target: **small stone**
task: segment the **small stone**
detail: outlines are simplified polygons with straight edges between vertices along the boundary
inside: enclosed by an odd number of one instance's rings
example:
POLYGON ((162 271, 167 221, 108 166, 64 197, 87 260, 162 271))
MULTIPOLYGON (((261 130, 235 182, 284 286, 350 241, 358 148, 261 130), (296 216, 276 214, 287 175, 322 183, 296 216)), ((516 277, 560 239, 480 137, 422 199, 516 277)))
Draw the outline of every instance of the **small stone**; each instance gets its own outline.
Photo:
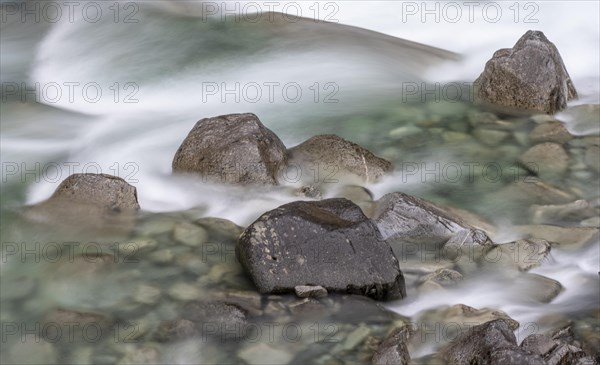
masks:
POLYGON ((163 265, 172 262, 173 259, 175 255, 171 249, 161 249, 151 253, 149 256, 150 261, 154 262, 154 263, 163 265))
POLYGON ((321 286, 297 286, 294 288, 296 296, 300 297, 301 298, 321 298, 327 296, 328 293, 326 289, 321 286))
POLYGON ((480 128, 476 128, 473 133, 476 138, 483 144, 489 146, 496 146, 503 142, 509 135, 510 132, 497 130, 480 128))
POLYGON ((394 170, 391 162, 376 156, 365 148, 335 135, 320 135, 311 138, 301 144, 289 149, 289 163, 300 167, 303 176, 315 178, 310 172, 315 171, 319 172, 317 181, 307 181, 315 184, 333 182, 343 175, 357 176, 367 182, 377 182, 386 174, 394 170))
POLYGON ((459 282, 463 280, 463 275, 455 270, 447 269, 439 269, 423 277, 420 281, 424 283, 429 282, 433 282, 438 284, 442 286, 447 286, 454 285, 459 282))
POLYGON ((520 160, 527 168, 543 178, 548 177, 553 177, 564 173, 569 165, 569 157, 564 148, 560 145, 555 143, 545 142, 532 147, 521 156, 520 160))
POLYGON ((484 256, 493 260, 494 264, 501 262, 511 266, 513 266, 522 271, 527 271, 535 267, 540 266, 543 261, 547 258, 550 253, 550 245, 546 240, 540 239, 527 239, 498 245, 484 256), (494 253, 495 250, 500 250, 500 253, 494 253))
POLYGON ((535 224, 550 223, 563 223, 567 221, 579 221, 585 218, 592 217, 597 214, 590 204, 590 203, 584 200, 577 200, 568 204, 554 205, 532 205, 529 209, 531 222, 535 224))
POLYGON ((549 303, 561 293, 564 289, 560 282, 538 274, 527 273, 515 279, 513 284, 521 288, 523 292, 527 294, 529 298, 541 303, 549 303))
POLYGON ((598 240, 599 231, 597 228, 585 227, 563 227, 551 225, 525 225, 513 227, 518 232, 532 238, 540 238, 556 244, 563 248, 578 248, 598 240))
POLYGON ((175 240, 189 246, 194 247, 199 247, 203 243, 205 243, 208 239, 208 235, 203 228, 191 223, 185 222, 180 222, 175 225, 173 233, 175 240))
POLYGON ((160 355, 159 351, 155 347, 149 346, 144 346, 139 348, 130 345, 126 347, 125 354, 118 363, 118 365, 126 365, 149 364, 156 364, 160 362, 160 355))
POLYGON ((173 299, 181 301, 189 301, 196 300, 200 299, 202 294, 199 288, 196 286, 184 283, 177 283, 170 288, 168 293, 173 299))
POLYGON ((413 125, 407 125, 392 130, 389 132, 389 136, 396 139, 399 139, 421 133, 423 132, 423 130, 413 125))
POLYGON ((185 319, 178 319, 174 320, 162 321, 154 336, 158 341, 163 342, 168 342, 191 338, 197 336, 199 333, 198 329, 195 323, 189 320, 185 319))
POLYGON ((554 121, 540 124, 534 128, 531 132, 529 136, 532 143, 553 142, 559 144, 564 144, 573 139, 573 136, 569 133, 564 124, 560 122, 554 121))
POLYGON ((286 365, 293 359, 293 355, 289 353, 282 348, 277 348, 265 343, 256 343, 245 347, 238 353, 238 357, 246 363, 250 365, 265 365, 269 364, 278 365, 286 365))
POLYGON ((149 252, 153 250, 158 246, 158 242, 156 240, 149 238, 135 238, 133 239, 119 244, 118 247, 119 253, 127 257, 133 257, 137 255, 149 252))
POLYGON ((442 137, 446 143, 462 143, 470 140, 471 138, 468 134, 461 132, 449 131, 445 131, 442 135, 442 137))
POLYGON ((133 298, 136 302, 143 304, 152 305, 156 304, 159 299, 160 299, 161 291, 159 288, 153 286, 142 284, 136 288, 133 298))
POLYGON ((410 357, 406 343, 408 341, 409 333, 408 327, 404 326, 395 330, 379 345, 372 359, 371 364, 376 365, 410 365, 410 357))
POLYGON ((600 217, 593 217, 584 220, 580 222, 580 225, 584 227, 596 227, 596 228, 600 227, 600 217))

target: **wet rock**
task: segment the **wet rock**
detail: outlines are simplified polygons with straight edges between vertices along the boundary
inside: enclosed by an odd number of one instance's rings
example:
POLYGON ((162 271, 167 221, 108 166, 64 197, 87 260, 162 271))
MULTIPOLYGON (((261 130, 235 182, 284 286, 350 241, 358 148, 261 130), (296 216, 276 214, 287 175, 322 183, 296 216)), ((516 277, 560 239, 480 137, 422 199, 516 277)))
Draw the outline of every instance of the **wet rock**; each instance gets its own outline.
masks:
POLYGON ((197 247, 208 240, 208 236, 206 232, 203 228, 191 223, 185 222, 180 222, 175 225, 173 233, 173 236, 175 240, 185 245, 193 247, 197 247))
POLYGON ((119 233, 127 233, 134 228, 136 212, 140 209, 137 199, 137 193, 136 188, 130 185, 124 180, 118 177, 104 174, 73 174, 61 183, 50 198, 25 210, 25 217, 33 221, 67 228, 72 231, 96 234, 98 230, 119 233))
POLYGON ((193 337, 197 337, 200 333, 195 323, 189 320, 185 319, 177 319, 175 320, 163 321, 159 326, 154 336, 157 341, 164 342, 176 341, 193 337))
POLYGON ((496 146, 503 142, 509 135, 509 132, 500 130, 488 129, 480 128, 476 128, 473 132, 474 136, 478 139, 478 141, 485 145, 490 146, 496 146))
POLYGON ((559 144, 564 144, 573 139, 573 137, 566 128, 563 123, 555 121, 539 124, 531 131, 529 137, 531 142, 534 143, 551 142, 559 144))
POLYGON ((256 344, 251 344, 244 348, 238 353, 238 357, 247 364, 252 365, 277 364, 286 365, 293 359, 293 355, 286 351, 285 348, 271 346, 270 344, 262 343, 254 343, 256 344))
POLYGON ((585 200, 577 200, 568 204, 552 205, 532 205, 529 209, 531 220, 533 224, 575 222, 598 215, 589 202, 585 200))
POLYGON ((518 277, 513 280, 513 285, 518 288, 529 298, 534 301, 542 303, 549 303, 563 291, 563 286, 556 280, 537 274, 528 273, 518 277))
POLYGON ((504 312, 493 308, 484 308, 478 309, 462 304, 457 304, 452 306, 437 308, 426 312, 419 318, 418 322, 423 324, 422 327, 427 328, 431 328, 441 323, 448 324, 458 324, 459 326, 449 326, 446 334, 448 340, 454 339, 459 334, 466 331, 466 328, 501 319, 505 322, 510 330, 514 331, 519 327, 519 323, 504 312))
POLYGON ((587 244, 598 240, 599 231, 598 228, 590 227, 563 227, 551 225, 524 225, 514 227, 515 231, 531 238, 538 238, 543 239, 558 245, 562 248, 571 248, 573 249, 587 245, 587 244))
POLYGON ((515 336, 504 320, 498 319, 473 327, 464 333, 455 341, 440 351, 441 356, 448 364, 465 365, 502 365, 506 364, 521 365, 545 365, 544 360, 540 356, 525 350, 517 346, 515 336))
POLYGON ((160 288, 155 287, 150 285, 139 285, 136 289, 133 295, 133 299, 137 302, 143 304, 152 305, 157 303, 160 298, 161 292, 160 288))
POLYGON ((346 336, 344 340, 333 348, 331 352, 334 354, 345 351, 348 351, 356 348, 360 344, 367 339, 371 332, 371 330, 366 326, 360 325, 346 336))
POLYGON ((375 352, 371 362, 374 365, 385 365, 389 364, 402 365, 406 365, 410 364, 410 357, 406 343, 409 336, 409 331, 407 327, 402 327, 393 331, 379 346, 375 352))
POLYGON ((318 200, 322 199, 322 193, 319 188, 315 185, 306 185, 296 190, 296 195, 318 200))
POLYGON ((521 347, 526 350, 539 355, 544 358, 547 365, 557 365, 578 364, 580 360, 583 363, 596 364, 580 347, 574 345, 574 334, 569 326, 553 334, 548 335, 542 334, 534 334, 529 336, 522 341, 521 347))
POLYGON ((546 142, 533 146, 520 157, 519 161, 535 174, 543 178, 557 176, 565 172, 569 165, 569 156, 563 147, 557 143, 546 142))
POLYGON ((380 300, 388 300, 400 298, 405 295, 404 280, 396 258, 390 247, 382 238, 376 226, 364 215, 359 207, 345 199, 328 199, 314 202, 295 202, 281 206, 264 214, 244 231, 236 248, 237 257, 244 267, 261 293, 278 293, 293 292, 295 287, 299 285, 323 286, 330 292, 340 292, 364 295, 380 300))
POLYGON ((201 226, 208 231, 210 237, 215 239, 224 238, 234 239, 236 240, 243 231, 243 228, 239 226, 233 222, 226 219, 209 217, 199 219, 194 222, 201 226))
POLYGON ((540 265, 547 258, 550 253, 550 243, 542 239, 529 239, 525 240, 519 240, 512 242, 498 245, 484 255, 495 264, 503 263, 509 266, 513 266, 522 271, 527 271, 540 265))
POLYGON ((137 190, 121 178, 115 176, 104 174, 73 174, 62 182, 51 197, 50 201, 57 200, 94 205, 110 212, 117 212, 136 211, 140 209, 137 199, 137 190))
POLYGON ((473 228, 456 216, 452 216, 432 203, 425 200, 402 193, 391 193, 382 197, 377 203, 373 219, 384 239, 400 239, 405 242, 407 241, 420 243, 429 242, 458 245, 467 244, 483 244, 489 241, 488 237, 483 231, 473 228))
POLYGON ((296 296, 300 297, 301 298, 319 298, 327 296, 328 293, 326 289, 321 286, 296 286, 294 289, 296 296))
POLYGON ((199 287, 190 284, 184 283, 177 283, 169 289, 168 293, 173 299, 181 301, 188 301, 197 300, 201 298, 202 293, 199 287))
POLYGON ((439 284, 441 286, 450 286, 458 283, 463 280, 463 275, 455 270, 447 269, 439 269, 434 272, 424 276, 419 280, 423 283, 432 282, 439 284))
POLYGON ((90 339, 94 339, 94 341, 100 341, 103 336, 111 336, 110 329, 115 321, 106 315, 99 313, 87 312, 65 309, 55 309, 46 316, 42 328, 44 328, 42 335, 50 341, 57 341, 65 343, 89 343, 90 339))
POLYGON ((552 114, 565 108, 568 100, 576 98, 577 93, 556 46, 548 40, 542 32, 530 30, 521 37, 512 49, 502 49, 495 52, 492 58, 486 64, 484 71, 475 82, 477 89, 476 93, 478 100, 497 105, 524 110, 535 110, 552 114))
POLYGON ((556 187, 533 178, 525 178, 525 181, 518 181, 511 184, 502 191, 502 195, 508 199, 514 199, 527 204, 565 204, 576 200, 576 196, 570 192, 562 190, 556 187))
POLYGON ((177 151, 172 164, 173 172, 178 173, 194 173, 202 175, 205 180, 224 183, 246 184, 251 183, 276 185, 278 175, 286 163, 286 149, 281 140, 271 131, 262 124, 256 115, 249 113, 244 114, 233 114, 203 119, 197 122, 177 151))
POLYGON ((376 156, 366 149, 354 143, 334 135, 320 135, 311 138, 297 146, 289 149, 289 158, 290 166, 295 165, 299 167, 303 177, 307 177, 312 180, 318 177, 318 181, 309 181, 316 184, 321 183, 335 182, 343 175, 354 175, 366 182, 374 182, 379 180, 387 173, 391 172, 393 168, 390 162, 376 156), (314 171, 318 172, 318 176, 314 176, 314 171))

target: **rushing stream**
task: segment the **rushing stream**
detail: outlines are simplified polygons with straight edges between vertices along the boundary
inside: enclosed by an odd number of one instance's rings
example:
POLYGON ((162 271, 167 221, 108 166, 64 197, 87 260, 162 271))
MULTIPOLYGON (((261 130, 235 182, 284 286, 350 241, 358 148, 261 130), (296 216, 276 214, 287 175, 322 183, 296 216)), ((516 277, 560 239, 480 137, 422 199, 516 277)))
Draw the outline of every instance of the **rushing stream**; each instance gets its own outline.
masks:
MULTIPOLYGON (((306 181, 322 186, 323 197, 336 197, 348 182, 330 170, 290 172, 281 187, 232 187, 170 174, 173 155, 197 119, 224 114, 253 112, 290 147, 318 134, 338 134, 395 163, 395 172, 378 183, 363 184, 377 198, 399 190, 446 206, 470 211, 494 226, 494 242, 509 242, 529 236, 524 226, 543 223, 590 231, 566 231, 570 244, 555 245, 540 265, 524 273, 497 264, 495 259, 474 263, 467 252, 451 260, 432 260, 424 253, 395 251, 407 280, 407 298, 383 305, 419 326, 454 304, 499 310, 521 324, 516 332, 519 341, 531 333, 541 333, 570 320, 594 344, 600 329, 600 247, 597 230, 600 205, 599 175, 586 151, 597 141, 600 128, 597 112, 580 105, 600 103, 598 2, 536 1, 532 9, 521 6, 517 20, 509 2, 499 2, 505 14, 498 22, 485 21, 480 12, 455 22, 403 18, 407 10, 400 2, 321 2, 297 4, 307 19, 318 9, 320 19, 339 20, 339 24, 265 14, 257 21, 246 12, 238 17, 211 14, 200 1, 131 3, 96 2, 103 15, 90 21, 91 14, 80 11, 88 1, 75 4, 72 20, 64 13, 59 22, 20 17, 23 4, 2 1, 1 66, 2 255, 1 270, 2 363, 220 363, 253 362, 253 342, 168 342, 157 340, 157 323, 177 317, 179 302, 220 296, 218 288, 234 289, 261 303, 250 294, 254 289, 231 254, 240 228, 206 218, 223 218, 245 228, 264 212, 300 198, 294 191, 306 181), (516 161, 533 145, 527 134, 548 116, 494 114, 470 103, 469 87, 496 49, 510 47, 528 29, 541 29, 558 47, 580 96, 555 117, 576 137, 565 144, 572 159, 563 174, 542 179, 574 200, 586 200, 594 213, 585 220, 564 213, 551 222, 537 219, 530 208, 531 204, 553 204, 552 198, 535 200, 519 186, 540 180, 516 161), (116 229, 110 239, 95 233, 52 230, 21 222, 20 208, 46 200, 68 174, 96 171, 119 176, 136 187, 142 212, 130 236, 116 229), (51 350, 30 339, 27 330, 56 320, 55 307, 103 314, 111 319, 109 340, 57 340, 51 350), (115 255, 118 265, 104 274, 107 266, 55 265, 67 242, 77 242, 72 253, 86 253, 90 249, 115 255), (466 277, 460 284, 438 290, 419 287, 419 277, 439 267, 455 268, 466 277), (559 294, 553 292, 547 277, 563 285, 559 294), (202 234, 206 241, 198 247, 189 237, 202 234), (523 18, 536 8, 533 25, 523 18), (437 90, 427 97, 422 90, 437 90)), ((326 357, 353 347, 347 333, 360 333, 362 326, 350 308, 346 317, 336 312, 316 325, 301 314, 282 315, 274 305, 259 312, 266 317, 269 309, 281 324, 296 320, 307 336, 296 342, 285 336, 257 341, 278 345, 269 353, 276 362, 362 363, 363 357, 326 357), (333 334, 337 345, 315 340, 333 334), (306 350, 312 342, 325 346, 319 350, 306 350)), ((410 357, 417 358, 433 353, 445 340, 429 340, 413 343, 410 357)), ((364 309, 365 321, 376 323, 373 335, 384 336, 386 329, 380 314, 364 309)), ((508 260, 519 261, 532 252, 515 248, 508 260)), ((333 304, 343 314, 343 304, 333 304)))

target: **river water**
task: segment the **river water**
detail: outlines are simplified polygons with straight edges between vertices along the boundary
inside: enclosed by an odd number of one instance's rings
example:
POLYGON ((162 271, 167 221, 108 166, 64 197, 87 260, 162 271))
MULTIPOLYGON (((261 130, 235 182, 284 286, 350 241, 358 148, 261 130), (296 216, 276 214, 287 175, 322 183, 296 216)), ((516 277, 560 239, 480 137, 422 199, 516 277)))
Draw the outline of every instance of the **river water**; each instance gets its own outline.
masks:
MULTIPOLYGON (((470 98, 464 93, 496 49, 510 47, 529 29, 542 30, 559 49, 580 96, 570 106, 600 103, 600 65, 599 2, 592 1, 496 2, 492 3, 357 1, 323 2, 230 3, 153 1, 144 3, 81 2, 74 5, 72 18, 61 1, 54 8, 46 2, 23 4, 3 1, 1 51, 2 73, 1 143, 3 211, 46 200, 70 172, 100 172, 118 175, 137 187, 140 206, 146 212, 160 213, 199 209, 202 216, 221 217, 245 227, 265 211, 296 199, 289 186, 299 187, 296 177, 289 177, 289 185, 268 190, 221 186, 171 175, 171 162, 176 149, 196 121, 204 117, 241 112, 253 112, 290 147, 316 134, 335 133, 395 162, 396 172, 378 184, 367 184, 376 199, 389 192, 402 191, 479 214, 497 226, 495 241, 506 242, 522 237, 510 227, 523 223, 527 203, 495 196, 520 171, 513 162, 531 145, 517 140, 486 148, 473 139, 461 140, 470 131, 467 120, 480 110, 458 100, 456 85, 462 85, 462 100, 470 98), (489 178, 484 167, 493 162, 502 167, 502 179, 489 178), (256 9, 266 10, 287 11, 288 17, 253 14, 256 9), (461 178, 448 178, 448 167, 460 167, 461 178), (435 140, 427 129, 428 122, 444 136, 435 140), (426 47, 388 37, 399 37, 438 48, 426 47), (25 5, 34 10, 22 19, 25 5), (479 165, 472 171, 467 168, 471 162, 479 165), (422 90, 437 90, 427 96, 422 90)), ((559 281, 565 289, 546 305, 527 299, 528 285, 507 285, 507 277, 480 272, 457 289, 417 294, 387 307, 410 318, 427 310, 454 304, 500 309, 521 323, 519 338, 533 330, 524 323, 538 323, 543 316, 581 312, 598 308, 599 245, 597 241, 573 250, 554 246, 549 259, 530 271, 559 281)), ((578 192, 579 198, 591 200, 599 198, 597 172, 592 171, 579 180, 565 178, 551 183, 578 192)), ((57 299, 42 289, 46 284, 42 275, 31 298, 48 304, 5 310, 1 319, 26 317, 52 306, 57 299)), ((566 113, 557 115, 574 135, 587 136, 600 133, 598 121, 581 125, 566 113)), ((2 260, 3 279, 22 276, 26 267, 2 260)), ((527 117, 505 116, 514 126, 510 133, 521 136, 528 131, 527 117)), ((316 183, 323 183, 324 172, 312 173, 316 183)), ((76 297, 58 302, 81 306, 76 297)), ((428 354, 433 348, 422 347, 417 356, 428 354)), ((326 195, 335 195, 336 182, 326 195)))

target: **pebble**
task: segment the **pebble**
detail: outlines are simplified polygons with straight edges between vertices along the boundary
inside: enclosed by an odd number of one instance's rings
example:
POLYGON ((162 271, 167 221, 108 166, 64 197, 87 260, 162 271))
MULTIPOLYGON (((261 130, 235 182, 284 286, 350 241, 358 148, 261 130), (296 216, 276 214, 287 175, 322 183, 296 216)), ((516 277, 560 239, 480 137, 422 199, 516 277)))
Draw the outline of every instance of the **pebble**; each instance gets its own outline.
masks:
POLYGON ((180 301, 186 301, 199 300, 202 295, 201 290, 196 286, 190 284, 184 283, 177 283, 170 288, 168 294, 174 299, 180 301))
POLYGON ((203 243, 205 243, 208 239, 208 235, 205 230, 201 227, 191 223, 187 222, 180 222, 175 225, 173 233, 174 239, 179 242, 185 245, 193 247, 199 247, 203 243))

